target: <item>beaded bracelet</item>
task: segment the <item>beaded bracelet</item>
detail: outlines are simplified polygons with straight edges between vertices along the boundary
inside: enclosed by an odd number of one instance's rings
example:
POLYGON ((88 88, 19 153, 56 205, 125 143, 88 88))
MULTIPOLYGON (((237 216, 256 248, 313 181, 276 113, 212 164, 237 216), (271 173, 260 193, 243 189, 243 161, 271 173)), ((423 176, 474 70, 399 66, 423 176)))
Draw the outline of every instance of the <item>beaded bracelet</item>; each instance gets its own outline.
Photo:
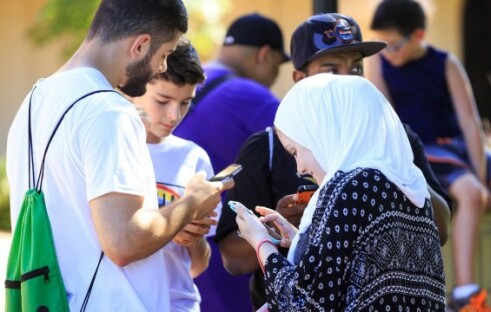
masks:
POLYGON ((261 246, 266 243, 269 243, 276 248, 276 245, 269 239, 265 238, 258 243, 256 247, 256 253, 258 262, 261 269, 264 274, 265 272, 265 270, 263 265, 261 261, 259 253, 260 249, 261 246))

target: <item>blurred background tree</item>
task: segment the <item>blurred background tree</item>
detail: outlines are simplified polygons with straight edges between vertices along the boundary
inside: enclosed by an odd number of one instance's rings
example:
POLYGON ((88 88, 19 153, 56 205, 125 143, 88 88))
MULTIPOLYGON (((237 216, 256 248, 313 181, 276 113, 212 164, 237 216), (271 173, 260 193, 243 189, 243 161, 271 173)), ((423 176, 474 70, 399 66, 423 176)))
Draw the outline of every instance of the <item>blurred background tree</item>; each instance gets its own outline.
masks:
POLYGON ((100 0, 85 0, 81 1, 65 0, 47 0, 45 4, 38 13, 32 25, 28 31, 28 36, 34 43, 42 46, 51 42, 60 40, 64 41, 63 56, 64 59, 68 58, 78 47, 83 40, 85 36, 100 0))
POLYGON ((221 45, 228 25, 225 25, 223 19, 231 10, 231 0, 183 0, 189 13, 189 29, 186 35, 197 50, 202 61, 205 62, 213 58, 217 47, 221 45))
MULTIPOLYGON (((65 59, 69 58, 76 50, 85 37, 91 21, 100 1, 101 0, 47 0, 28 31, 28 36, 35 43, 39 45, 44 45, 53 41, 63 40, 64 45, 62 57, 65 59)), ((230 10, 231 6, 230 0, 184 0, 189 16, 189 30, 187 36, 191 41, 198 51, 202 60, 205 61, 212 58, 216 47, 220 44, 223 38, 225 30, 222 21, 223 16, 230 10)))

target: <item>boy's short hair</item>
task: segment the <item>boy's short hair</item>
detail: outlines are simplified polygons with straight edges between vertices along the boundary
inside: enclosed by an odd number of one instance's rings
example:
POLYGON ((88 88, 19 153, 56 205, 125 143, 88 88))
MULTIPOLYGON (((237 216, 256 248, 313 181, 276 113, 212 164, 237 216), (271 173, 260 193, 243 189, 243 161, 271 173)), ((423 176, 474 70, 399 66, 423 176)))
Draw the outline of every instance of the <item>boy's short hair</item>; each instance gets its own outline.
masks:
POLYGON ((416 1, 412 0, 384 0, 377 7, 372 20, 371 27, 372 30, 381 30, 394 29, 403 35, 409 35, 417 29, 425 29, 426 25, 426 19, 424 11, 420 4, 416 1))
POLYGON ((186 84, 195 85, 204 82, 205 78, 205 74, 198 55, 194 48, 187 39, 183 37, 180 40, 174 52, 168 56, 167 63, 167 70, 162 73, 157 73, 149 83, 154 83, 159 80, 169 81, 179 86, 182 86, 186 84))
POLYGON ((149 53, 153 55, 163 43, 173 40, 178 32, 186 33, 188 29, 188 21, 187 12, 182 0, 102 0, 95 14, 88 32, 87 39, 97 38, 104 43, 107 43, 126 38, 134 35, 149 34, 152 39, 149 53))

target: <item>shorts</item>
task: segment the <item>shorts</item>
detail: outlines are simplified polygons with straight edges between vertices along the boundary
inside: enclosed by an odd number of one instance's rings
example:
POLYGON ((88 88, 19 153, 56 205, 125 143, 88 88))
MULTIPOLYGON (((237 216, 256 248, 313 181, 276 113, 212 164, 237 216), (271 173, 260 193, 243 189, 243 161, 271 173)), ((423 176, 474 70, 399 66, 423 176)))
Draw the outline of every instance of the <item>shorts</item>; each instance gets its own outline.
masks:
MULTIPOLYGON (((471 166, 467 152, 466 145, 462 138, 443 139, 442 142, 430 144, 425 144, 425 153, 432 169, 443 188, 448 192, 451 185, 461 176, 467 173, 475 173, 471 166)), ((491 168, 491 155, 488 151, 486 154, 487 158, 487 186, 490 190, 491 168)))

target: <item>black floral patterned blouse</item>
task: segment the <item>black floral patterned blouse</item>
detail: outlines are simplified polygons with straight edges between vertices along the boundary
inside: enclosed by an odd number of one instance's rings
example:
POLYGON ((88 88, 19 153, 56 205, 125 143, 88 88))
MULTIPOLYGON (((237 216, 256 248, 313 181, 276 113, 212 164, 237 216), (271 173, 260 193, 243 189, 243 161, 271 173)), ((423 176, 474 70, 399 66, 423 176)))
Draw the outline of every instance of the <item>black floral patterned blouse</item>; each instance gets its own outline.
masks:
POLYGON ((278 252, 267 257, 265 281, 269 311, 445 311, 444 282, 444 271, 438 234, 429 202, 422 208, 417 207, 391 182, 379 170, 359 168, 347 173, 339 172, 322 188, 305 244, 297 247, 298 264, 293 266, 278 252))

